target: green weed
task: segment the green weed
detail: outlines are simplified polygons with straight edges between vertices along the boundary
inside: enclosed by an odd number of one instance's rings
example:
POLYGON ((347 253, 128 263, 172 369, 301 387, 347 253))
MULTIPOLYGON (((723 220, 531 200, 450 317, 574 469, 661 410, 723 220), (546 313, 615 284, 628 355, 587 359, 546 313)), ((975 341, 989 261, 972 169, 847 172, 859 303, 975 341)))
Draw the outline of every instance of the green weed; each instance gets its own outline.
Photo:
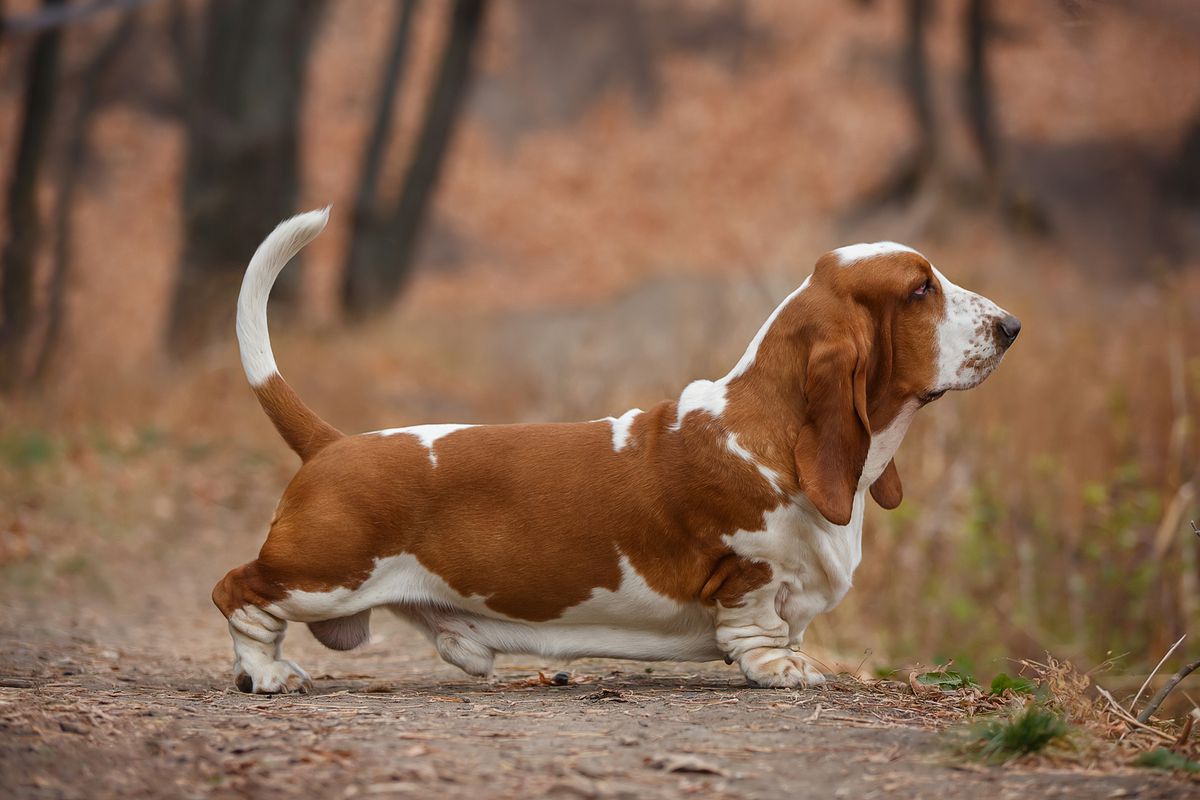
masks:
POLYGON ((0 460, 15 467, 26 468, 49 462, 57 456, 58 450, 55 442, 45 433, 31 430, 8 435, 0 438, 0 460))
POLYGON ((1065 718, 1035 703, 1015 713, 985 721, 975 728, 966 746, 966 751, 992 764, 1002 764, 1024 755, 1039 752, 1055 741, 1066 737, 1070 728, 1065 718))
POLYGON ((1200 762, 1191 760, 1184 756, 1163 747, 1159 747, 1154 750, 1140 753, 1135 763, 1139 766, 1170 771, 1181 771, 1191 773, 1200 773, 1200 762))
POLYGON ((950 691, 969 688, 977 688, 978 685, 970 674, 963 672, 951 670, 938 670, 919 674, 915 680, 922 685, 935 686, 943 690, 950 691))
POLYGON ((992 694, 1001 694, 1006 690, 1010 690, 1015 693, 1022 694, 1032 694, 1037 690, 1038 686, 1036 682, 1021 676, 1011 676, 1002 672, 995 676, 989 688, 992 694))

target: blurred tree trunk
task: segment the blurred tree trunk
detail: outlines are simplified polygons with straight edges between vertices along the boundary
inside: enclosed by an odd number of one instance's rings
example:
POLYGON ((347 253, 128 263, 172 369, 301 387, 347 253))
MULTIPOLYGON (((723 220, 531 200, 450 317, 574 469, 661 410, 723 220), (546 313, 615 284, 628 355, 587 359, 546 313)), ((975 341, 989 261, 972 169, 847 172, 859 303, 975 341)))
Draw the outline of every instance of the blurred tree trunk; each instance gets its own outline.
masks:
MULTIPOLYGON (((906 36, 900 66, 902 84, 909 108, 917 129, 916 145, 912 152, 904 156, 877 188, 870 192, 852 216, 860 217, 872 214, 888 206, 905 203, 912 199, 937 164, 940 144, 936 123, 930 80, 929 60, 926 42, 926 31, 932 10, 933 0, 905 0, 906 36)), ((870 0, 859 0, 865 6, 871 6, 870 0)))
POLYGON ((33 379, 39 383, 44 380, 57 354, 62 329, 64 298, 73 255, 71 216, 81 175, 89 155, 88 139, 93 118, 102 101, 102 86, 118 57, 136 28, 138 18, 136 9, 124 15, 108 38, 102 43, 82 69, 82 82, 74 115, 67 127, 68 137, 65 156, 57 186, 54 227, 55 242, 46 313, 46 329, 33 373, 33 379))
MULTIPOLYGON (((189 56, 185 41, 180 41, 186 107, 187 157, 183 184, 184 246, 168 334, 169 348, 181 355, 230 331, 241 276, 257 244, 278 222, 295 213, 299 184, 299 125, 309 56, 325 0, 212 0, 207 4, 199 53, 189 56)), ((294 268, 284 272, 273 296, 285 302, 295 299, 299 271, 294 268)), ((180 40, 187 40, 187 20, 179 16, 180 40)))
MULTIPOLYGON (((0 389, 11 391, 21 384, 25 376, 26 345, 34 322, 33 293, 37 251, 41 230, 37 204, 37 191, 53 120, 59 69, 59 53, 62 29, 56 27, 37 34, 32 50, 24 87, 21 124, 8 193, 7 222, 10 235, 3 249, 2 299, 0 325, 0 389)), ((43 0, 43 8, 61 5, 65 0, 43 0)))
POLYGON ((1176 200, 1186 205, 1200 205, 1200 115, 1196 115, 1186 127, 1182 141, 1169 163, 1166 173, 1166 189, 1176 200))
POLYGON ((426 106, 423 120, 399 197, 392 210, 377 214, 378 224, 370 226, 358 247, 356 259, 347 264, 343 287, 344 309, 350 317, 360 319, 388 308, 399 294, 411 272, 417 243, 441 169, 445 154, 451 142, 470 78, 472 57, 482 24, 486 0, 455 0, 448 34, 437 76, 426 106))
POLYGON ((989 0, 970 0, 967 11, 965 33, 967 57, 967 67, 964 82, 967 122, 988 182, 994 184, 997 172, 997 138, 993 108, 994 104, 991 82, 987 59, 989 41, 992 34, 992 24, 989 0))
POLYGON ((413 17, 419 0, 400 0, 396 13, 395 25, 380 84, 375 118, 364 152, 352 220, 352 229, 344 266, 345 281, 344 290, 348 295, 358 292, 372 261, 367 243, 376 241, 380 235, 378 229, 385 222, 381 218, 377 195, 379 179, 391 134, 393 116, 403 78, 408 55, 413 17))
POLYGON ((939 144, 936 127, 930 85, 928 55, 925 36, 931 8, 931 0, 908 0, 907 39, 904 58, 905 83, 912 114, 917 124, 919 137, 914 166, 918 179, 932 167, 937 157, 939 144))

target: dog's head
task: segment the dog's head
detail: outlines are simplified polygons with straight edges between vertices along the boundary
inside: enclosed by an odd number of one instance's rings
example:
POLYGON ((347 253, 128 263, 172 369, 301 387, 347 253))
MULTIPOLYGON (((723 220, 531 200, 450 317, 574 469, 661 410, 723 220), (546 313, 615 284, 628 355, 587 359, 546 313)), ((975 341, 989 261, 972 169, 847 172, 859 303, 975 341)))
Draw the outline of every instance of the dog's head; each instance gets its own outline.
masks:
POLYGON ((862 482, 868 483, 876 500, 886 508, 894 508, 903 497, 900 481, 891 457, 914 411, 950 390, 973 388, 996 368, 1021 328, 1018 320, 986 298, 954 285, 922 255, 904 246, 887 242, 846 246, 822 256, 806 283, 781 307, 762 344, 789 384, 787 394, 800 394, 801 406, 793 456, 801 490, 825 518, 838 525, 850 522, 854 495, 862 482))
POLYGON ((891 401, 901 403, 913 398, 923 405, 950 390, 969 389, 981 383, 998 365, 1020 331, 1020 321, 988 299, 954 284, 921 254, 900 244, 884 242, 846 246, 825 255, 818 261, 810 285, 815 294, 827 293, 830 300, 841 305, 853 338, 879 379, 874 394, 889 394, 891 401))

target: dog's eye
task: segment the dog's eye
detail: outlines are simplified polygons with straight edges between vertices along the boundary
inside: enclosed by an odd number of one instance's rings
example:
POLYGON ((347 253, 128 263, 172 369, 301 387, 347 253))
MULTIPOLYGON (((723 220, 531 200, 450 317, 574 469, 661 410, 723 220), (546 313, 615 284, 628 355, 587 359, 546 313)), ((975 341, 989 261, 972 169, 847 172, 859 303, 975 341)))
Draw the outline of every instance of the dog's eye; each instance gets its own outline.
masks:
POLYGON ((922 285, 912 292, 912 298, 920 298, 932 293, 935 291, 932 280, 926 280, 922 285))

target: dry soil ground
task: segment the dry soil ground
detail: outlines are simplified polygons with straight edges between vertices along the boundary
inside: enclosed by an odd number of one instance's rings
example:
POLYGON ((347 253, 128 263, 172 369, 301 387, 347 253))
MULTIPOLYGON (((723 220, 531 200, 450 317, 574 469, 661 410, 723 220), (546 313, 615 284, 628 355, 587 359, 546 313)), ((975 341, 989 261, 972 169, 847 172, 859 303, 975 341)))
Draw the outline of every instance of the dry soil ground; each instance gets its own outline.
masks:
POLYGON ((0 782, 5 797, 351 797, 360 796, 479 797, 1060 797, 1195 797, 1197 785, 1141 770, 1068 771, 1018 766, 982 767, 951 758, 942 728, 957 716, 958 703, 948 702, 943 716, 913 710, 908 688, 894 683, 869 687, 845 678, 815 691, 750 690, 724 665, 669 665, 592 661, 570 664, 571 682, 563 687, 541 682, 536 661, 508 659, 492 684, 470 679, 439 661, 427 643, 399 621, 386 620, 368 646, 347 655, 322 650, 304 630, 292 630, 288 649, 316 678, 315 694, 268 697, 243 695, 232 687, 217 614, 189 626, 170 614, 122 625, 92 610, 64 627, 31 609, 7 605, 0 630, 0 782))

